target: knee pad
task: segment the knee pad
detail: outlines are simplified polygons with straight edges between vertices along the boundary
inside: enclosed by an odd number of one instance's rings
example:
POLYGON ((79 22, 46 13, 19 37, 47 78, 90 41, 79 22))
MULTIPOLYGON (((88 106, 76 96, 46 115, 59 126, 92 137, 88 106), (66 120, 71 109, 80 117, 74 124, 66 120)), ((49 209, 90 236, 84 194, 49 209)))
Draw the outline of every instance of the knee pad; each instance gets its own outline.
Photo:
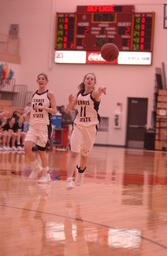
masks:
POLYGON ((76 166, 79 173, 84 173, 86 169, 86 167, 83 169, 81 169, 78 165, 76 166))

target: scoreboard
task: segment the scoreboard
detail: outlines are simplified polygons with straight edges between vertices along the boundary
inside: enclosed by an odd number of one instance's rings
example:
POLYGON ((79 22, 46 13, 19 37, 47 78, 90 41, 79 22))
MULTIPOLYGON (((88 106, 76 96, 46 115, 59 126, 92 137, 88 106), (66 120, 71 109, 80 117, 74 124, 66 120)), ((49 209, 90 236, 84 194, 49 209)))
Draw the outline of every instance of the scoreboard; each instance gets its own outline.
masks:
POLYGON ((56 22, 55 58, 55 63, 81 63, 85 64, 89 63, 96 64, 128 64, 151 65, 152 60, 155 12, 135 12, 135 7, 132 5, 120 5, 108 6, 104 6, 77 6, 77 9, 75 13, 57 13, 56 22), (117 45, 120 51, 118 59, 112 62, 107 62, 101 57, 100 50, 104 43, 113 43, 117 45))

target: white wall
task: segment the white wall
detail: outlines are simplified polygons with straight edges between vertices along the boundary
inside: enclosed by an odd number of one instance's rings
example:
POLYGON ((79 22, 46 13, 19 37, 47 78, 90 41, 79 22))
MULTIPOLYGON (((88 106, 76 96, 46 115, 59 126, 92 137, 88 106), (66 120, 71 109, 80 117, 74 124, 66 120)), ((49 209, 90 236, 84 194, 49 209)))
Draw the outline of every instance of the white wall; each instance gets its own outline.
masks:
POLYGON ((21 64, 17 66, 16 78, 17 84, 27 84, 30 90, 34 90, 36 85, 36 75, 42 71, 47 73, 50 81, 49 86, 55 93, 57 105, 66 104, 68 95, 75 90, 86 72, 94 72, 97 77, 97 86, 107 86, 107 95, 103 98, 99 114, 110 117, 110 124, 109 133, 102 133, 98 135, 97 142, 105 143, 115 145, 125 145, 126 133, 127 103, 127 97, 146 97, 149 99, 148 114, 148 127, 150 126, 151 118, 151 114, 153 103, 153 96, 155 81, 155 67, 161 67, 161 62, 167 63, 167 53, 166 49, 167 31, 163 29, 163 1, 157 0, 141 0, 129 1, 107 0, 103 1, 99 0, 79 0, 28 0, 0 0, 0 33, 8 34, 10 24, 19 24, 20 28, 19 34, 21 43, 20 46, 21 64), (155 11, 155 29, 153 59, 153 66, 121 66, 99 65, 74 65, 54 64, 53 60, 54 56, 55 26, 56 12, 74 12, 77 5, 91 5, 107 5, 118 4, 122 5, 131 4, 135 4, 135 11, 155 11), (122 128, 117 130, 113 128, 112 121, 117 102, 123 103, 122 128))

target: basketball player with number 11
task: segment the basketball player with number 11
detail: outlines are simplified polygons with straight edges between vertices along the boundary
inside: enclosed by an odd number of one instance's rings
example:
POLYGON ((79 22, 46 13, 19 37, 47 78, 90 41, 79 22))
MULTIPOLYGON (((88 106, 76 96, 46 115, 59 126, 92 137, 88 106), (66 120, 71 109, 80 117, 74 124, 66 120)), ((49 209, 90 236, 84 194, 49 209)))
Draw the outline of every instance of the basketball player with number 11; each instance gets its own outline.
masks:
POLYGON ((69 96, 69 102, 65 111, 70 112, 74 107, 77 111, 77 114, 75 118, 74 123, 73 129, 70 140, 70 144, 71 150, 69 154, 69 159, 67 169, 68 167, 67 174, 67 189, 71 189, 75 185, 79 186, 81 183, 83 174, 86 169, 89 152, 90 152, 92 148, 96 138, 97 128, 99 121, 99 117, 98 112, 101 96, 102 94, 106 94, 106 88, 99 87, 97 90, 95 89, 96 79, 95 75, 93 73, 89 73, 85 75, 82 83, 79 86, 79 90, 77 94, 69 96), (73 179, 73 175, 76 170, 75 181, 74 185, 73 179))

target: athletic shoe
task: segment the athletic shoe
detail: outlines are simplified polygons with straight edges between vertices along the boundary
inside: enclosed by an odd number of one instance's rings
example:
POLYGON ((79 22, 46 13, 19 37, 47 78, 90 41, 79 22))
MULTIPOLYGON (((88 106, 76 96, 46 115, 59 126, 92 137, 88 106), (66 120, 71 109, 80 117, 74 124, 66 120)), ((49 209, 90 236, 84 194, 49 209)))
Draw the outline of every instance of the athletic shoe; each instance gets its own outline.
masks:
POLYGON ((6 146, 3 146, 3 151, 11 151, 11 148, 6 146))
POLYGON ((79 171, 77 171, 75 179, 75 184, 76 186, 80 186, 82 182, 82 178, 83 174, 78 172, 79 171))
POLYGON ((16 151, 17 151, 17 149, 14 145, 11 149, 11 150, 16 151))
POLYGON ((38 183, 43 184, 47 183, 51 181, 50 175, 48 174, 47 174, 43 176, 39 179, 38 178, 38 183))
POLYGON ((23 149, 23 147, 19 146, 18 145, 17 150, 22 151, 23 149))
POLYGON ((39 173, 35 171, 31 171, 30 175, 28 177, 29 179, 33 179, 32 180, 37 178, 38 174, 39 173))
POLYGON ((67 178, 66 188, 69 189, 75 188, 74 187, 74 185, 73 178, 69 177, 71 178, 67 178))
POLYGON ((38 174, 43 171, 41 170, 35 170, 37 171, 32 170, 29 176, 27 177, 33 180, 38 178, 38 174))

